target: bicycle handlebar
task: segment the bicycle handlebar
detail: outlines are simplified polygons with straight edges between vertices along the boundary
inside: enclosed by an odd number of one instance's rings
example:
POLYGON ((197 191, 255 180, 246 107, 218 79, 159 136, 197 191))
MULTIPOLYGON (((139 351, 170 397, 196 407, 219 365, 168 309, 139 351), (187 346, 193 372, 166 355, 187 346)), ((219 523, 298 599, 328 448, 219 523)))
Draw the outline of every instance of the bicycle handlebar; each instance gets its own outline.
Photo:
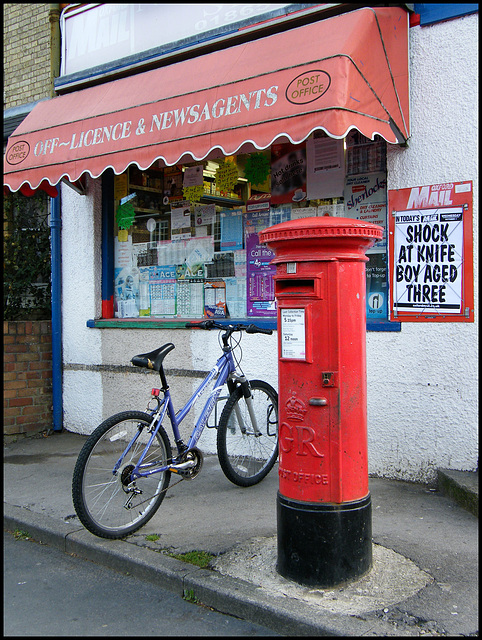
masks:
POLYGON ((259 333, 268 335, 272 335, 273 331, 270 329, 265 329, 257 326, 253 324, 251 324, 245 327, 246 334, 247 333, 259 333))
POLYGON ((236 331, 244 331, 251 334, 259 333, 268 335, 272 335, 273 331, 270 329, 264 329, 252 324, 244 324, 240 323, 233 325, 224 325, 210 319, 199 322, 189 322, 185 324, 185 328, 197 328, 207 330, 216 329, 223 330, 230 334, 236 331))

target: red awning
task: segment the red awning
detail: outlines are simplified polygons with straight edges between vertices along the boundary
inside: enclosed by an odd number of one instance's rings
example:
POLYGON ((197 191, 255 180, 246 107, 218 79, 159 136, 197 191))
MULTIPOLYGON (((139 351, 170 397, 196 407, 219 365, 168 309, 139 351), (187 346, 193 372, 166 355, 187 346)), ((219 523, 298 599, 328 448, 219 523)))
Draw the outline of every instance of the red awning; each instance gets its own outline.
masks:
POLYGON ((408 104, 408 13, 397 7, 365 8, 230 48, 65 95, 38 104, 9 138, 4 164, 4 183, 14 192, 27 183, 34 190, 45 180, 55 186, 63 177, 73 183, 86 172, 96 179, 109 167, 118 175, 134 162, 143 170, 158 159, 166 165, 203 159, 211 155, 227 155, 267 148, 277 140, 303 141, 316 129, 324 130, 331 137, 342 138, 354 127, 371 140, 377 133, 391 143, 401 143, 409 137, 408 104))

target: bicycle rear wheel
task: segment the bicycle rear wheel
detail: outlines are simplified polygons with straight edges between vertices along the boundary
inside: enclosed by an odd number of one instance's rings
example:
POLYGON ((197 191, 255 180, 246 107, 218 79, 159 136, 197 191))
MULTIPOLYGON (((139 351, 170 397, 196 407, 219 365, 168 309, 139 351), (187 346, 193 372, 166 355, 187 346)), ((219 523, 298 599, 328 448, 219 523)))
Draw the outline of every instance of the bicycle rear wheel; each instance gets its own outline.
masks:
MULTIPOLYGON (((139 478, 131 483, 130 475, 144 450, 150 436, 149 429, 152 419, 149 415, 138 411, 127 411, 115 415, 107 419, 89 436, 80 453, 74 471, 72 485, 72 494, 75 510, 82 524, 92 533, 100 537, 111 539, 123 538, 142 527, 155 513, 161 504, 170 481, 170 472, 166 471, 139 478), (119 462, 118 469, 114 469, 119 462)), ((154 469, 171 463, 171 446, 166 432, 161 425, 142 465, 152 465, 154 469)))
POLYGON ((277 459, 278 451, 278 399, 277 392, 268 384, 259 380, 250 381, 252 404, 259 432, 255 431, 241 385, 232 393, 225 405, 218 425, 217 440, 218 457, 222 469, 227 478, 236 485, 247 487, 258 483, 268 474, 277 459))

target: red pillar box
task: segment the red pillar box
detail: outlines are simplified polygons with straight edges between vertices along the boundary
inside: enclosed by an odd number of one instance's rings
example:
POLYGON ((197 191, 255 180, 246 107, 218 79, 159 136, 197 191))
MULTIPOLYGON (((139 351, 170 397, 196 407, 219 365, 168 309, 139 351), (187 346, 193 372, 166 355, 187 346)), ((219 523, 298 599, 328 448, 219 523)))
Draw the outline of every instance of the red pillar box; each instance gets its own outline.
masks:
POLYGON ((278 306, 279 382, 279 489, 277 500, 278 525, 278 573, 305 585, 325 587, 337 585, 360 576, 370 569, 372 561, 371 520, 371 500, 368 487, 366 399, 366 310, 365 253, 383 234, 382 227, 346 218, 321 217, 300 219, 273 226, 261 232, 260 237, 276 254, 275 292, 278 306))

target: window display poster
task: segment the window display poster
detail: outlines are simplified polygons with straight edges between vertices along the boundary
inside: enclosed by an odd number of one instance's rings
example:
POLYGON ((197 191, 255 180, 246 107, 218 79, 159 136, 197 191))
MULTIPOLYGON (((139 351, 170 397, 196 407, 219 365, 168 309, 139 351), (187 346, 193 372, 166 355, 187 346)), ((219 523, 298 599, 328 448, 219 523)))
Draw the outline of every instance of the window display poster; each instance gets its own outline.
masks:
POLYGON ((246 242, 249 235, 253 233, 257 234, 260 231, 270 226, 270 210, 247 211, 245 215, 245 232, 246 242))
POLYGON ((270 264, 275 255, 267 246, 259 241, 259 237, 257 233, 251 233, 246 237, 247 271, 247 315, 252 316, 273 317, 277 315, 274 288, 274 282, 273 277, 276 272, 276 266, 270 264))
POLYGON ((242 278, 246 279, 246 253, 244 250, 234 251, 234 264, 235 274, 236 278, 242 278))
POLYGON ((133 269, 129 267, 121 267, 114 270, 115 281, 114 302, 115 317, 125 318, 129 318, 139 317, 139 276, 138 269, 133 269))
POLYGON ((345 216, 382 226, 384 230, 383 239, 377 242, 370 251, 387 251, 387 245, 386 221, 387 203, 387 178, 386 173, 382 173, 348 176, 346 178, 344 194, 345 216))
POLYGON ((183 242, 183 255, 185 256, 182 263, 177 263, 176 275, 177 279, 194 278, 205 278, 205 264, 211 260, 213 256, 213 245, 212 236, 204 237, 194 238, 183 242))
POLYGON ((151 315, 161 317, 173 317, 176 313, 176 280, 164 280, 162 281, 152 281, 149 283, 150 301, 151 315))
POLYGON ((171 317, 176 315, 176 265, 166 265, 162 266, 149 266, 149 287, 151 315, 161 317, 171 317))
POLYGON ((237 210, 223 210, 220 215, 221 229, 221 251, 231 251, 238 250, 243 248, 243 211, 239 209, 237 210))
POLYGON ((188 268, 186 275, 191 278, 197 275, 196 265, 203 261, 207 262, 211 260, 214 252, 214 245, 212 236, 207 236, 180 240, 175 242, 161 241, 157 243, 157 263, 161 265, 171 264, 178 265, 187 264, 188 268))
POLYGON ((198 186, 203 185, 203 165, 195 165, 197 166, 186 167, 183 176, 183 186, 186 187, 198 186))
POLYGON ((291 203, 286 205, 280 205, 276 207, 272 207, 270 211, 270 219, 269 226, 273 226, 280 223, 290 221, 292 208, 291 203))
POLYGON ((271 151, 271 204, 279 204, 293 202, 299 202, 306 199, 306 176, 307 172, 306 151, 306 146, 304 142, 302 145, 292 145, 287 143, 273 145, 271 151))
POLYGON ((392 310, 394 320, 455 321, 474 322, 473 298, 472 181, 433 185, 390 191, 389 198, 389 216, 390 262, 391 270, 390 287, 392 310))
POLYGON ((345 180, 344 149, 344 140, 339 140, 326 136, 320 131, 315 131, 312 137, 308 139, 306 144, 307 166, 307 199, 325 199, 343 196, 345 180))
POLYGON ((164 266, 153 265, 139 268, 140 310, 139 316, 151 315, 161 317, 171 317, 175 315, 176 311, 176 265, 162 265, 164 266))
POLYGON ((127 172, 122 174, 114 176, 114 200, 120 200, 125 197, 128 193, 128 187, 127 172))
POLYGON ((132 236, 129 235, 126 242, 120 242, 116 237, 114 241, 114 305, 115 317, 124 318, 139 316, 139 272, 138 268, 133 266, 133 251, 132 236))
POLYGON ((176 313, 177 317, 196 318, 202 318, 204 310, 204 282, 195 280, 183 279, 185 280, 178 280, 176 284, 177 288, 177 296, 176 313))
POLYGON ((257 211, 270 210, 271 193, 261 193, 259 194, 252 194, 248 200, 246 207, 246 211, 257 211))
POLYGON ((195 227, 203 226, 214 225, 216 217, 215 205, 213 204, 211 205, 196 205, 194 208, 195 227))
POLYGON ((345 207, 344 202, 339 202, 333 203, 329 203, 319 204, 317 214, 320 217, 326 216, 339 217, 345 217, 345 207))
POLYGON ((114 242, 114 264, 115 268, 131 267, 133 263, 133 249, 132 236, 128 234, 128 239, 124 242, 120 242, 116 236, 114 242))
POLYGON ((230 318, 246 318, 246 278, 238 277, 229 277, 224 279, 226 286, 227 312, 230 318))
POLYGON ((317 217, 318 209, 317 207, 299 207, 291 209, 291 219, 294 220, 302 218, 313 217, 317 217))
POLYGON ((150 316, 150 304, 149 285, 148 280, 146 281, 139 279, 139 316, 142 317, 150 316))
POLYGON ((217 281, 209 281, 204 283, 204 316, 210 318, 222 318, 226 317, 226 283, 222 280, 217 281))
POLYGON ((388 319, 388 288, 387 265, 387 253, 373 253, 368 256, 369 260, 366 264, 366 312, 367 320, 388 319))
POLYGON ((185 206, 187 207, 172 208, 171 213, 171 230, 177 230, 186 229, 191 227, 191 217, 190 206, 185 206))

